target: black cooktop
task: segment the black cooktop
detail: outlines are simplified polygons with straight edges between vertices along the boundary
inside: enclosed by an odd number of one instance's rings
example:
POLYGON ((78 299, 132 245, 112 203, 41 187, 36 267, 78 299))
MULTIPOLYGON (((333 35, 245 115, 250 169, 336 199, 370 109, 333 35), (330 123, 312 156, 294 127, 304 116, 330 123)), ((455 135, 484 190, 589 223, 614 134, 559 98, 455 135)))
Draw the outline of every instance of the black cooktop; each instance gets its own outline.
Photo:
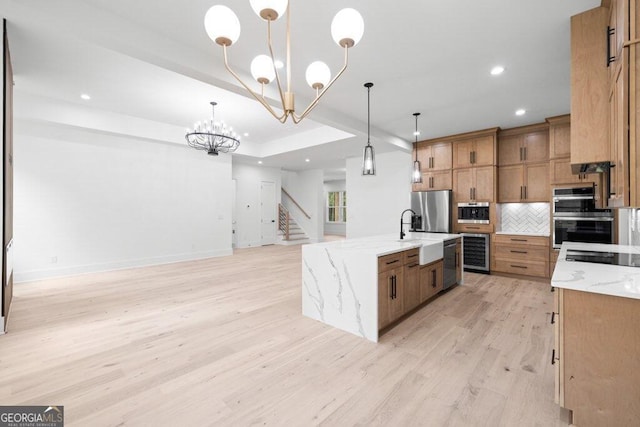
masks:
POLYGON ((621 266, 640 267, 640 254, 609 252, 592 251, 574 250, 567 250, 566 259, 568 261, 588 262, 593 263, 605 264, 621 266))

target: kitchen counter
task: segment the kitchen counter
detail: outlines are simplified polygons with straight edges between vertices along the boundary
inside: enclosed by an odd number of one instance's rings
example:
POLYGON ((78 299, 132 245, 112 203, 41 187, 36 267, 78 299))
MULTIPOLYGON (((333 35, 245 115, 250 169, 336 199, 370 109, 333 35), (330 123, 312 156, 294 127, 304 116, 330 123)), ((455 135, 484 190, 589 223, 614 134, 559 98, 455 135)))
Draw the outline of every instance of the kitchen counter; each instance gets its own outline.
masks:
POLYGON ((551 282, 552 287, 630 298, 640 299, 640 267, 630 267, 584 262, 566 261, 566 251, 572 249, 594 251, 629 253, 640 253, 640 247, 636 246, 564 242, 561 248, 551 282))
POLYGON ((408 232, 403 240, 399 240, 399 234, 393 234, 302 245, 302 309, 303 315, 365 338, 376 343, 378 339, 378 257, 415 248, 421 248, 420 264, 425 264, 443 258, 443 241, 461 236, 456 234, 408 232))

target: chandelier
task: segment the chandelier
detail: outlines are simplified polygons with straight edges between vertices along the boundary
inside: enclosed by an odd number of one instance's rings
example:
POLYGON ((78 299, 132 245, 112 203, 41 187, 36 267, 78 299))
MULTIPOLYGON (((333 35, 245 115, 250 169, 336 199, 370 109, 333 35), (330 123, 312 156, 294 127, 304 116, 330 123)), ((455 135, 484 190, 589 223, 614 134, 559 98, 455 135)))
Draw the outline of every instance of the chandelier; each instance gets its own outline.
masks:
POLYGON ((194 124, 194 130, 187 129, 185 137, 189 146, 199 150, 206 150, 208 155, 217 155, 221 152, 223 153, 234 152, 240 144, 239 136, 235 133, 231 127, 227 127, 224 122, 215 122, 214 118, 216 102, 210 102, 212 109, 212 118, 203 122, 198 122, 194 124))
POLYGON ((315 92, 315 98, 300 115, 296 114, 294 96, 291 87, 290 10, 289 0, 250 0, 250 4, 256 14, 267 23, 267 42, 269 55, 259 55, 253 59, 250 67, 252 76, 260 85, 260 94, 251 89, 231 68, 228 63, 227 48, 237 41, 240 34, 240 23, 234 12, 225 5, 216 5, 210 8, 205 16, 205 28, 209 37, 223 49, 225 68, 237 81, 281 123, 285 123, 290 116, 296 125, 309 114, 327 90, 344 72, 348 64, 348 50, 359 42, 364 32, 364 22, 359 12, 350 8, 343 9, 336 14, 331 25, 331 31, 334 41, 344 49, 344 64, 332 80, 329 67, 323 61, 315 61, 308 66, 305 76, 307 82, 315 92), (283 92, 282 82, 278 73, 272 44, 271 23, 281 17, 286 12, 286 88, 283 92), (266 100, 264 94, 264 87, 275 80, 280 100, 281 113, 277 112, 266 100))

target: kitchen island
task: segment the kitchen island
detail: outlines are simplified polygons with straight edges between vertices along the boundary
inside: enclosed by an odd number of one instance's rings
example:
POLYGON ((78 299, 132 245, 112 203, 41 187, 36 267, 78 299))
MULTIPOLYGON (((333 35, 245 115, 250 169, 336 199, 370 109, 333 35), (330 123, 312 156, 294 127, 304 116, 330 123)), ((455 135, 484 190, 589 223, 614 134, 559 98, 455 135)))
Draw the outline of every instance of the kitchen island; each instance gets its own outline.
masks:
POLYGON ((640 333, 638 329, 640 320, 640 247, 621 245, 576 243, 564 242, 562 246, 551 282, 555 301, 551 322, 554 327, 555 342, 551 354, 551 362, 555 367, 555 401, 563 408, 572 412, 573 424, 581 426, 624 425, 637 425, 640 415, 640 333))
MULTIPOLYGON (((403 314, 437 293, 442 287, 442 260, 444 256, 444 242, 459 239, 460 235, 440 233, 408 233, 404 240, 400 240, 398 235, 385 235, 305 245, 302 248, 302 312, 306 316, 377 343, 380 329, 403 314), (405 284, 405 271, 407 279, 405 284)), ((456 264, 460 268, 455 282, 462 283, 461 255, 461 244, 456 255, 456 264)))

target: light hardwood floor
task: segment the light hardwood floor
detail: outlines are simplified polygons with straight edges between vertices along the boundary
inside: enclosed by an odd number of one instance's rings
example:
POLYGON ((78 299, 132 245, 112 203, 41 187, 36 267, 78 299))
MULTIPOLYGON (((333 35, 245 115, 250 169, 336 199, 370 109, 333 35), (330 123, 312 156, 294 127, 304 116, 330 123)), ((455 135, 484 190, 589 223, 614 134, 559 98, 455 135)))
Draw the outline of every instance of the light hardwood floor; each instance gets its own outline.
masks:
POLYGON ((546 283, 466 273, 466 285, 455 287, 386 333, 377 345, 301 316, 301 250, 299 246, 273 246, 238 250, 230 257, 96 274, 16 285, 9 334, 0 337, 0 404, 64 405, 67 426, 155 425, 160 426, 250 425, 403 426, 560 426, 558 407, 553 403, 554 380, 550 357, 553 329, 548 323, 554 300, 546 283))

